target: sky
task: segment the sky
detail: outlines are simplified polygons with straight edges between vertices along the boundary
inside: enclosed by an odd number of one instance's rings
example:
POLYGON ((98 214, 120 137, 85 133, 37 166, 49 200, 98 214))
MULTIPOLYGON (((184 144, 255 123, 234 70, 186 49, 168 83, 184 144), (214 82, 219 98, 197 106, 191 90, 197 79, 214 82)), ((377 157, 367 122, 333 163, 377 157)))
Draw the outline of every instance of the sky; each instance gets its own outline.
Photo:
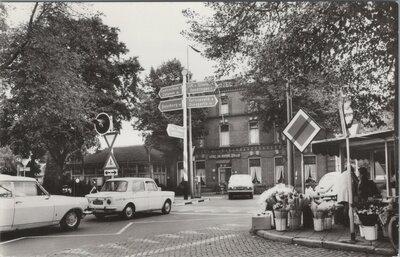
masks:
MULTIPOLYGON (((103 22, 109 26, 119 28, 119 38, 121 42, 124 42, 129 50, 128 57, 133 56, 138 56, 138 59, 144 70, 141 75, 142 78, 149 73, 151 67, 156 68, 165 62, 174 58, 178 59, 186 68, 189 62, 189 69, 193 74, 193 79, 199 81, 209 76, 213 76, 216 69, 215 64, 189 48, 188 45, 192 45, 197 49, 202 50, 200 46, 195 44, 181 35, 181 31, 189 28, 182 13, 183 9, 189 8, 203 14, 207 14, 207 11, 202 3, 198 2, 150 2, 146 3, 140 2, 102 2, 100 3, 88 2, 84 4, 90 12, 100 12, 104 14, 103 18, 103 22)), ((129 121, 123 121, 121 131, 117 138, 114 146, 122 146, 143 144, 139 131, 134 131, 129 121)), ((17 24, 21 22, 27 22, 34 3, 8 3, 9 17, 11 24, 17 24)), ((101 137, 102 148, 107 146, 101 137)))

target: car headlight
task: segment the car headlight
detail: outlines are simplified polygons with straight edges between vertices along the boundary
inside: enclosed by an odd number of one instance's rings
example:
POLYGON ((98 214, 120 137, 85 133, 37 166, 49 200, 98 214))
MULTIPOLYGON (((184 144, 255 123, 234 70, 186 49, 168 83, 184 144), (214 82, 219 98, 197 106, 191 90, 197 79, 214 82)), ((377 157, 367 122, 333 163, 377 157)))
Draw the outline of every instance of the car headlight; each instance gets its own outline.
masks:
POLYGON ((110 206, 111 202, 111 199, 107 199, 106 203, 107 201, 107 205, 108 203, 110 206))

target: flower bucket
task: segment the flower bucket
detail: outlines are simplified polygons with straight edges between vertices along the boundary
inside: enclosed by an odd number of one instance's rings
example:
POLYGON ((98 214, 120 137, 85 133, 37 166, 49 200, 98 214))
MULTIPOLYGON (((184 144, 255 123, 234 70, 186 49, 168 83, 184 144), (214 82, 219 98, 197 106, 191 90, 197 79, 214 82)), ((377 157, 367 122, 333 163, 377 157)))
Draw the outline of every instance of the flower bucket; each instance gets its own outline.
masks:
POLYGON ((301 224, 301 212, 296 211, 294 210, 290 210, 288 214, 288 225, 291 230, 295 230, 300 228, 301 224))
POLYGON ((275 218, 275 225, 276 231, 285 231, 287 228, 287 219, 285 218, 275 218))
POLYGON ((323 219, 325 216, 325 212, 321 211, 314 211, 313 213, 313 217, 317 219, 323 219))
POLYGON ((384 224, 386 225, 382 225, 382 229, 383 237, 387 238, 389 236, 388 233, 388 224, 384 224))
POLYGON ((324 220, 324 229, 327 230, 331 230, 332 228, 332 216, 327 216, 329 217, 326 217, 322 220, 324 220))
POLYGON ((377 240, 378 233, 377 230, 377 225, 373 225, 375 226, 363 226, 363 232, 366 240, 371 240, 369 241, 377 240))
POLYGON ((373 214, 367 215, 369 214, 364 214, 358 213, 358 216, 360 221, 363 226, 373 226, 378 223, 378 216, 377 214, 373 214))
POLYGON ((320 218, 313 218, 314 226, 314 231, 323 231, 324 229, 324 219, 320 218))
POLYGON ((363 226, 361 225, 359 225, 360 237, 364 237, 363 226))
POLYGON ((287 219, 288 215, 288 211, 284 210, 274 210, 274 215, 276 219, 287 219))

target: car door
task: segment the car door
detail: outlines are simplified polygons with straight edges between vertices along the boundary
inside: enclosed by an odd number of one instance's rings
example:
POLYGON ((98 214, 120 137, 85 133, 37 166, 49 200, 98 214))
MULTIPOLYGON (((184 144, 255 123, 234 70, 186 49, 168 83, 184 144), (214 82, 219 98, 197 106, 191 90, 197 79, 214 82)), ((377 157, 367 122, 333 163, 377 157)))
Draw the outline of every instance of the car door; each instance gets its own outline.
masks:
POLYGON ((147 210, 149 209, 149 205, 148 194, 145 190, 145 188, 144 181, 139 180, 137 181, 133 181, 131 184, 131 189, 133 196, 134 201, 136 209, 136 211, 142 211, 147 210))
POLYGON ((145 182, 145 187, 148 194, 149 200, 149 209, 161 209, 162 207, 161 201, 162 201, 161 197, 159 193, 157 185, 153 181, 149 180, 148 180, 146 181, 145 182))
POLYGON ((0 214, 1 212, 0 219, 0 231, 4 230, 8 230, 11 229, 13 221, 14 215, 14 200, 12 192, 12 182, 8 181, 1 181, 0 184, 0 214))
POLYGON ((21 227, 35 227, 43 225, 49 224, 53 221, 54 211, 54 205, 51 197, 42 190, 38 184, 34 181, 14 181, 15 203, 14 226, 21 227))

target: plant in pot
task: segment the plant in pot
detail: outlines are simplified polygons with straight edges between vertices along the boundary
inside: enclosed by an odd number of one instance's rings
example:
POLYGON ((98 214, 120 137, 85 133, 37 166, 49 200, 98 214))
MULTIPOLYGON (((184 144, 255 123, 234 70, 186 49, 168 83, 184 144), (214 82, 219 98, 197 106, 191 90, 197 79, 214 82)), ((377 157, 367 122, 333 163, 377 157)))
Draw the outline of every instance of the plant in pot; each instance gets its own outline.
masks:
POLYGON ((377 240, 377 230, 379 215, 383 212, 384 208, 382 202, 374 200, 367 201, 361 202, 354 204, 355 209, 361 225, 362 234, 364 235, 366 240, 377 240))

